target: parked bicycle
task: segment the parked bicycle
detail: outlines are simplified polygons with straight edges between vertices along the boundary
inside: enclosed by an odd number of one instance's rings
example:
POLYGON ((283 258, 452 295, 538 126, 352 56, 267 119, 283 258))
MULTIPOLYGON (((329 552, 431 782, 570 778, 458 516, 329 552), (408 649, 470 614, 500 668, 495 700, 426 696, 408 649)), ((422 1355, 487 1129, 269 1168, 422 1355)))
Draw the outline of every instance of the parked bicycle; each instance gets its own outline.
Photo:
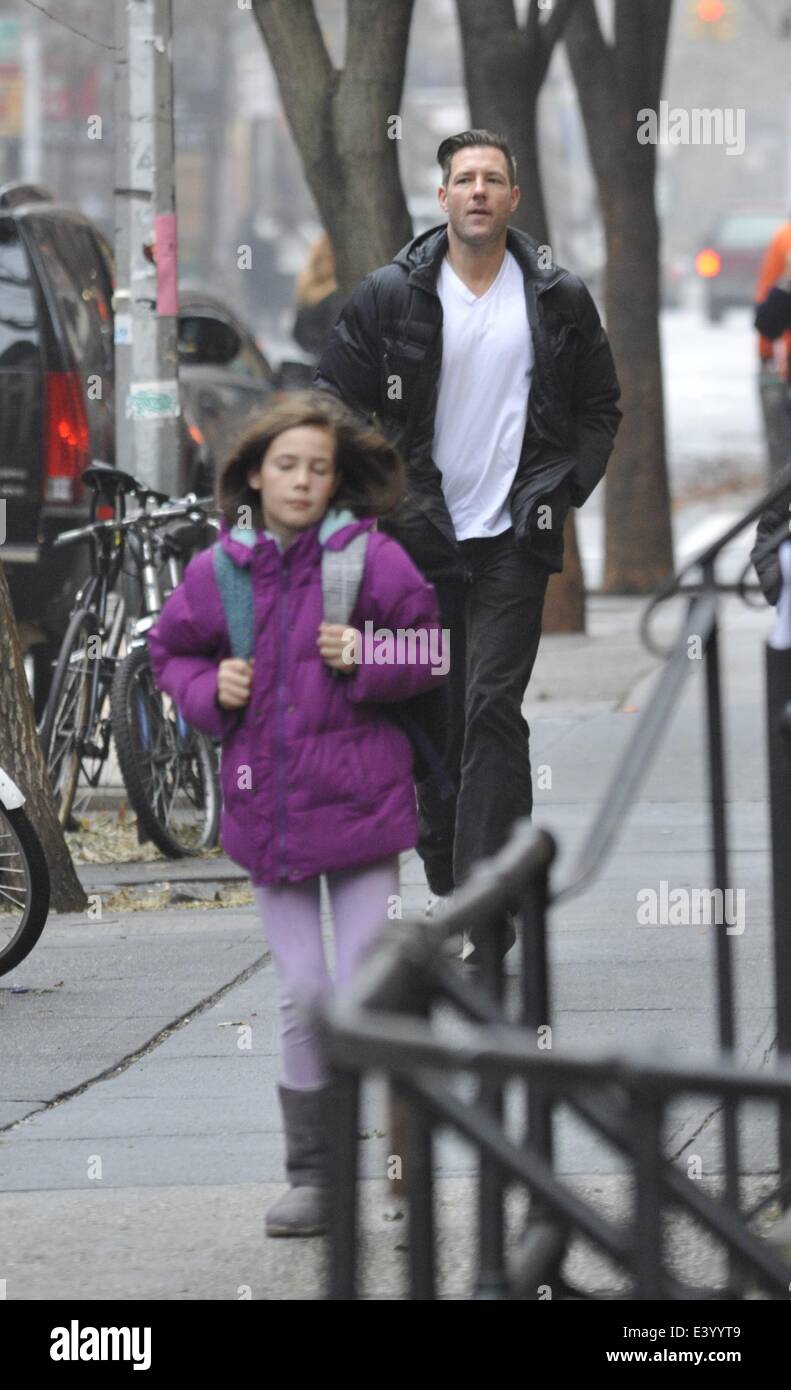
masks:
POLYGON ((10 777, 0 768, 0 974, 7 973, 22 961, 34 947, 42 932, 48 916, 50 900, 50 881, 47 861, 37 833, 26 813, 24 795, 10 777))
POLYGON ((145 633, 156 621, 168 593, 179 583, 185 560, 205 543, 211 500, 192 497, 172 501, 137 482, 130 474, 96 463, 83 472, 83 480, 94 492, 91 523, 56 537, 55 546, 90 543, 90 576, 77 594, 57 663, 40 730, 61 824, 69 823, 79 783, 96 790, 114 739, 119 768, 143 838, 151 839, 168 857, 197 854, 216 843, 220 803, 216 752, 211 740, 190 727, 170 698, 156 688, 150 671, 145 633), (125 515, 126 497, 134 495, 141 509, 130 518, 125 515), (95 519, 100 504, 113 513, 108 519, 95 519))

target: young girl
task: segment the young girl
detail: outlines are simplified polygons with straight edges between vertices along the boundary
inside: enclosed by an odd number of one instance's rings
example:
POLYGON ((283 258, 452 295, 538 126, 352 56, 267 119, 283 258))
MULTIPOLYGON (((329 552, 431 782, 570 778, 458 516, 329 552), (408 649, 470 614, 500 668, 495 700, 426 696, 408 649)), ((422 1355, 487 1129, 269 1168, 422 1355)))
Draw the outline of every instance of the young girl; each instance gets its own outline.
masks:
POLYGON ((219 482, 222 548, 235 565, 250 570, 254 611, 253 651, 250 662, 231 655, 228 622, 211 549, 195 556, 148 637, 154 677, 196 728, 222 741, 222 846, 249 871, 277 972, 283 1072, 278 1089, 285 1129, 289 1191, 266 1215, 269 1235, 311 1235, 323 1232, 326 1077, 316 1037, 298 1005, 331 987, 320 934, 320 875, 325 874, 333 911, 337 985, 348 980, 386 921, 388 898, 399 890, 398 854, 416 844, 418 830, 410 741, 382 707, 435 687, 441 642, 435 593, 397 542, 374 529, 374 517, 393 508, 403 491, 404 467, 392 446, 375 430, 361 427, 344 407, 324 392, 291 393, 265 411, 224 467, 219 482), (375 644, 352 639, 349 628, 323 621, 322 549, 342 549, 363 530, 368 532, 364 571, 349 627, 425 630, 426 640, 407 651, 380 635, 375 644))

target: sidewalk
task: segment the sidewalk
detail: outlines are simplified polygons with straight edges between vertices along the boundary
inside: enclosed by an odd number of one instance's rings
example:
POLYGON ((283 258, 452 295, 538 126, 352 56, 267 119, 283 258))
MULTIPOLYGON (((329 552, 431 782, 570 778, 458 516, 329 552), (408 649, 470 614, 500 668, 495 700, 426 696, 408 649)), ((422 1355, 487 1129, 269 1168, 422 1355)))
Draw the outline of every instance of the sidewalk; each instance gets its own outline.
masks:
MULTIPOLYGON (((54 916, 32 956, 0 982, 0 1015, 5 1043, 0 1099, 0 1227, 7 1298, 283 1299, 320 1297, 323 1242, 265 1240, 262 1212, 282 1187, 282 1137, 274 1087, 277 1070, 275 979, 253 908, 185 910, 107 913, 103 921, 54 916)), ((701 679, 693 674, 660 756, 613 854, 590 891, 552 913, 553 1046, 615 1053, 633 1045, 690 1059, 714 1048, 713 928, 639 926, 635 893, 647 887, 708 884, 701 679)), ((563 846, 557 876, 565 876, 570 852, 590 824, 621 750, 639 722, 657 665, 635 636, 643 601, 595 598, 590 605, 590 636, 544 638, 526 706, 533 733, 533 766, 551 768, 551 788, 537 792, 536 821, 551 828, 563 846)), ((768 863, 761 710, 763 643, 772 615, 725 600, 724 655, 733 885, 745 889, 746 930, 731 937, 739 992, 739 1054, 750 1067, 764 1064, 773 1038, 769 968, 768 863)), ((405 1207, 388 1189, 380 1087, 365 1095, 363 1158, 368 1298, 399 1298, 403 1285, 405 1207)), ((450 1136, 440 1142, 440 1204, 446 1297, 464 1297, 473 1250, 474 1190, 470 1149, 450 1136)), ((626 1195, 617 1157, 576 1125, 558 1124, 559 1170, 602 1209, 623 1210, 626 1195)), ((89 892, 141 881, 188 879, 213 883, 240 873, 223 858, 200 863, 88 866, 81 872, 89 892)), ((704 1184, 716 1182, 719 1154, 714 1107, 688 1105, 672 1120, 671 1151, 701 1157, 704 1184)), ((745 1136, 750 1191, 764 1191, 774 1162, 769 1117, 758 1115, 745 1136)), ((579 1246, 571 1256, 574 1275, 594 1290, 618 1286, 604 1263, 579 1246)), ((404 911, 422 910, 426 892, 419 860, 409 854, 403 866, 404 911)), ((698 1236, 682 1230, 677 1237, 689 1274, 699 1277, 707 1249, 698 1236)), ((669 613, 659 629, 674 630, 669 613)))

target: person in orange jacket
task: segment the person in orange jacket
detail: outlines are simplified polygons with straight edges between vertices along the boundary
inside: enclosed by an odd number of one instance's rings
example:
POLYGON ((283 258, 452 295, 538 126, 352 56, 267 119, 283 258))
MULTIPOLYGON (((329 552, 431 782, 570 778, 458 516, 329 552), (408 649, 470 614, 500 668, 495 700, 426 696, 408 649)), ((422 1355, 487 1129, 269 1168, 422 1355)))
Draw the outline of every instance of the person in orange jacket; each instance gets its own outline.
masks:
MULTIPOLYGON (((767 298, 771 290, 783 276, 791 246, 791 216, 789 221, 778 228, 765 254, 756 287, 755 302, 760 306, 767 298)), ((759 332, 759 354, 762 365, 771 363, 775 357, 775 342, 759 332)), ((791 329, 783 333, 781 340, 782 366, 787 376, 791 365, 791 329)))

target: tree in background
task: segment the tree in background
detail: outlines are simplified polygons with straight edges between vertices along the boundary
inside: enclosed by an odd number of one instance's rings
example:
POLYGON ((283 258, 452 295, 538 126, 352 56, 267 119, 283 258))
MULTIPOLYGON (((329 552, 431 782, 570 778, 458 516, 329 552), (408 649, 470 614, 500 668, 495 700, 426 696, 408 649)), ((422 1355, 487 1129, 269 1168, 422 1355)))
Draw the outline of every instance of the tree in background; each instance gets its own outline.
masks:
POLYGON ((658 109, 673 0, 614 0, 614 37, 611 43, 603 34, 594 0, 577 0, 563 33, 583 114, 589 152, 597 182, 607 246, 605 305, 608 331, 621 385, 623 419, 607 474, 605 501, 606 524, 605 591, 642 594, 652 591, 673 565, 669 486, 666 459, 659 323, 659 228, 655 198, 656 145, 638 142, 638 112, 658 109))
POLYGON ((519 25, 513 0, 456 0, 462 43, 465 78, 472 126, 505 133, 515 157, 522 200, 511 221, 541 244, 551 244, 541 176, 537 111, 538 97, 554 50, 577 0, 559 0, 549 9, 542 7, 539 0, 530 0, 524 25, 519 25))
POLYGON ((346 296, 370 270, 387 262, 412 237, 412 225, 399 173, 397 125, 404 80, 409 33, 414 0, 393 0, 373 5, 370 0, 347 0, 346 61, 341 71, 330 60, 312 0, 253 0, 253 12, 270 56, 287 119, 301 157, 306 179, 335 252, 337 285, 346 296))
POLYGON ((0 562, 0 765, 21 789, 27 800, 26 808, 41 840, 50 871, 52 907, 58 911, 80 911, 88 905, 85 894, 78 878, 56 813, 44 759, 36 729, 33 708, 24 668, 23 657, 4 569, 0 562))
MULTIPOLYGON (((462 43, 465 78, 472 126, 505 134, 517 163, 517 177, 522 197, 512 221, 541 245, 551 245, 541 176, 537 108, 539 94, 555 47, 577 0, 558 0, 548 9, 535 0, 530 0, 524 25, 519 25, 513 0, 456 0, 462 43)), ((543 627, 546 632, 585 631, 585 590, 577 541, 574 510, 569 509, 564 530, 564 570, 550 579, 546 596, 543 627)))

